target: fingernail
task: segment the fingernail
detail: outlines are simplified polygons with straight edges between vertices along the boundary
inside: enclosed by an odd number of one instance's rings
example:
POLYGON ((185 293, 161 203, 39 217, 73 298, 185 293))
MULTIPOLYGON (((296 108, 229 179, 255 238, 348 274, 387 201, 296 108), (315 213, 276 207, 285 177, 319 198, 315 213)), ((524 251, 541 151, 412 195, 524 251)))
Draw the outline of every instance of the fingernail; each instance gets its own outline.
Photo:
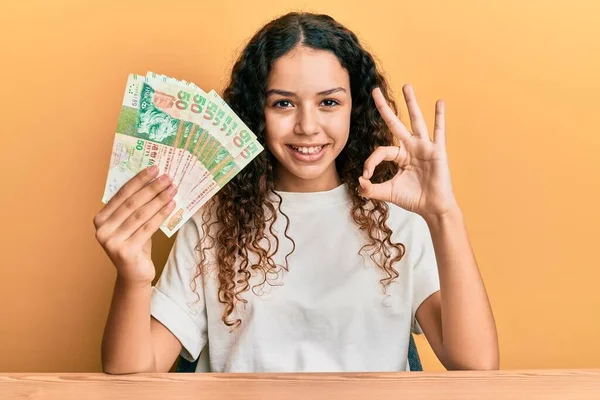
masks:
POLYGON ((171 185, 167 190, 169 194, 173 195, 177 192, 177 188, 173 185, 171 185))
POLYGON ((152 165, 152 166, 148 168, 148 170, 150 173, 154 173, 158 171, 158 167, 156 165, 152 165))
POLYGON ((363 172, 363 178, 367 179, 368 175, 368 171, 365 169, 363 172))
POLYGON ((159 181, 163 182, 167 182, 169 179, 168 175, 164 174, 162 175, 158 178, 159 180, 159 181))

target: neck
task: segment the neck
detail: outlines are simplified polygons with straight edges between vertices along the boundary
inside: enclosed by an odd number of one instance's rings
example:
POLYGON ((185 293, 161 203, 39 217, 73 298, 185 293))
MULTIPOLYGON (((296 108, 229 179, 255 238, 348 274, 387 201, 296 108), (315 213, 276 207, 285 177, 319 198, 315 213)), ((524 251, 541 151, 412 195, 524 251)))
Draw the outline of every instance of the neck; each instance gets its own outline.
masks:
POLYGON ((290 192, 319 192, 331 190, 339 186, 342 182, 340 177, 335 168, 329 170, 316 178, 308 179, 302 178, 294 175, 282 168, 278 168, 276 181, 275 188, 277 191, 290 192))

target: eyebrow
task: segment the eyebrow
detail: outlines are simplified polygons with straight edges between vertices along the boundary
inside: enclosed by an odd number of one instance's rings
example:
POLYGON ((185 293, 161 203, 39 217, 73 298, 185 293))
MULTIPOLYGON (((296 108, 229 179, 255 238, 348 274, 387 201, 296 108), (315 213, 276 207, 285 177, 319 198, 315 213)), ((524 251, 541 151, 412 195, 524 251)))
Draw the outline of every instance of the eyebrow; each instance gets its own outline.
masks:
MULTIPOLYGON (((271 89, 266 92, 267 97, 273 94, 277 94, 283 96, 290 97, 294 97, 296 94, 293 92, 286 91, 277 89, 271 89)), ((338 87, 330 89, 324 91, 318 92, 317 95, 330 95, 337 92, 342 92, 346 93, 346 89, 345 89, 341 87, 338 87)))

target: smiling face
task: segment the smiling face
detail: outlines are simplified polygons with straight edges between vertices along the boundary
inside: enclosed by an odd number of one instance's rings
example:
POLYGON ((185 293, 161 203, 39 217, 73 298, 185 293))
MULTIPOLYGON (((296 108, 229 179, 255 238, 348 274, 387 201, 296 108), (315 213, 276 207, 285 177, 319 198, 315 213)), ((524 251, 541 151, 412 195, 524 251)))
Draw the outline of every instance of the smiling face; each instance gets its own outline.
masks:
POLYGON ((283 191, 305 192, 330 190, 342 183, 335 165, 335 160, 345 146, 348 139, 352 104, 349 75, 334 54, 326 51, 310 49, 300 46, 280 58, 273 64, 267 85, 265 109, 266 135, 267 146, 277 161, 276 170, 276 189, 283 191))

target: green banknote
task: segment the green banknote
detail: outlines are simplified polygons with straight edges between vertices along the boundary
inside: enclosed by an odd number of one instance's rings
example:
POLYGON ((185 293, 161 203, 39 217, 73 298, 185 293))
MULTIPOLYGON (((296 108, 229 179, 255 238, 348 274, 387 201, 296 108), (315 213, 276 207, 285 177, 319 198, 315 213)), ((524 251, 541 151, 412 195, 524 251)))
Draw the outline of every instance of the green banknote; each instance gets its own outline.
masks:
POLYGON ((115 134, 105 190, 103 197, 103 202, 107 203, 122 186, 140 171, 151 165, 158 165, 162 173, 172 157, 174 151, 173 144, 179 127, 178 120, 173 118, 162 110, 158 105, 163 101, 160 94, 155 94, 154 90, 147 83, 145 77, 131 73, 128 78, 115 134))
POLYGON ((118 121, 103 199, 105 203, 128 181, 147 166, 158 165, 160 174, 169 174, 178 190, 175 199, 177 206, 161 226, 161 230, 170 237, 213 196, 263 150, 256 137, 214 90, 208 94, 195 84, 151 72, 144 76, 129 74, 118 121))

